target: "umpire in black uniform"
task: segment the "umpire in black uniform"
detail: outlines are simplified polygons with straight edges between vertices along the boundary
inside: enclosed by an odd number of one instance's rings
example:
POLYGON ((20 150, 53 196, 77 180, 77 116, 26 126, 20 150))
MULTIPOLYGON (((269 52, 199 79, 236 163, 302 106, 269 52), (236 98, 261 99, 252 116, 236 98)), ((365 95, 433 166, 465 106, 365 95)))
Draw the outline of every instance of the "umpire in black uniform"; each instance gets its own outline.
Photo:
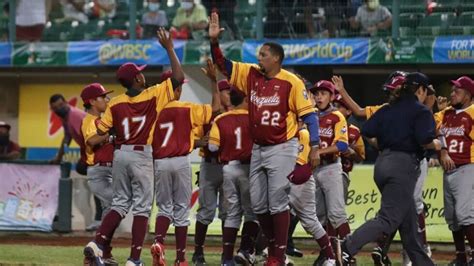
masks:
POLYGON ((413 195, 416 181, 420 173, 419 162, 423 158, 424 149, 440 149, 440 142, 436 139, 434 118, 432 114, 417 98, 414 93, 419 89, 427 90, 430 83, 427 77, 420 73, 411 73, 407 75, 405 83, 399 91, 395 91, 390 103, 379 110, 363 125, 361 133, 368 138, 375 138, 380 152, 375 164, 374 173, 374 180, 381 194, 381 208, 375 218, 368 221, 356 230, 342 242, 333 238, 337 259, 341 265, 348 265, 352 257, 366 244, 387 236, 398 229, 400 233, 403 247, 407 252, 413 264, 425 266, 434 265, 430 258, 425 253, 418 239, 417 228, 417 218, 413 195))

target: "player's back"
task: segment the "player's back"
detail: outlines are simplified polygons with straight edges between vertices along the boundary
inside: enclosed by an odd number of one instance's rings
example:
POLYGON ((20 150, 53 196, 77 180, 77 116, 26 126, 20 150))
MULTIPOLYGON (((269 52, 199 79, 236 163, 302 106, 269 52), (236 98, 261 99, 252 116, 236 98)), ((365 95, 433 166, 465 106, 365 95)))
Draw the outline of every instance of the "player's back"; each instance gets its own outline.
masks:
POLYGON ((125 93, 113 98, 109 103, 108 107, 102 118, 98 128, 103 131, 112 127, 116 130, 116 138, 115 140, 117 145, 151 145, 153 134, 153 129, 158 115, 167 102, 173 101, 174 95, 172 85, 169 79, 161 83, 144 90, 139 94, 133 97, 126 94, 125 93))
MULTIPOLYGON (((239 160, 242 162, 250 162, 251 153, 253 144, 250 133, 248 110, 237 109, 225 113, 218 116, 214 122, 217 126, 219 130, 220 144, 219 147, 219 158, 222 163, 225 163, 234 160, 239 160)), ((212 142, 211 137, 210 138, 210 142, 212 142)))
POLYGON ((165 106, 158 116, 154 132, 153 143, 153 157, 157 159, 165 158, 188 155, 193 149, 194 143, 194 132, 195 128, 200 126, 209 121, 212 115, 211 105, 196 104, 188 102, 172 101, 165 106))

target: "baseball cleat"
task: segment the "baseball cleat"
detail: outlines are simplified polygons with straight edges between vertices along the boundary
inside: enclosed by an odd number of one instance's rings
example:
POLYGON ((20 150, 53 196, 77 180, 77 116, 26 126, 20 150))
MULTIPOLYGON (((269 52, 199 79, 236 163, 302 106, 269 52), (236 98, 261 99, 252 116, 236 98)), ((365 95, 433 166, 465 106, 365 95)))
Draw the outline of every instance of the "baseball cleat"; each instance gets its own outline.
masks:
POLYGON ((140 260, 136 261, 130 258, 129 257, 125 265, 126 266, 144 266, 144 263, 140 260))
POLYGON ((164 254, 164 247, 161 243, 157 242, 155 242, 151 247, 151 253, 153 261, 152 264, 154 266, 165 266, 166 264, 164 254))
POLYGON ((102 256, 103 256, 103 253, 102 248, 93 241, 92 241, 88 243, 84 249, 83 253, 84 255, 84 265, 97 266, 105 266, 102 256))
POLYGON ((237 264, 248 265, 253 265, 256 263, 256 259, 254 254, 252 254, 247 251, 243 250, 239 250, 236 256, 234 256, 234 260, 237 264))
POLYGON ((371 254, 371 256, 373 260, 375 266, 387 266, 391 265, 391 262, 389 258, 383 251, 380 247, 375 247, 377 248, 374 248, 371 254))
POLYGON ((192 257, 192 261, 193 265, 197 266, 201 266, 206 265, 206 260, 205 262, 204 254, 200 253, 194 253, 192 257))

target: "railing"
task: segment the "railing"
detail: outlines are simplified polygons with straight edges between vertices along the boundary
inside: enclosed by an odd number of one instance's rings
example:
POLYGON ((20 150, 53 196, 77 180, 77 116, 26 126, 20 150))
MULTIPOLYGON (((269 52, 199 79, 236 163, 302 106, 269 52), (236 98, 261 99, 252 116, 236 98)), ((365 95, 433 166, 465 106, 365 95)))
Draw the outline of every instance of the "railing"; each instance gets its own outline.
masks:
MULTIPOLYGON (((204 22, 204 26, 193 25, 191 30, 176 18, 185 15, 179 0, 62 0, 45 9, 46 20, 40 41, 72 41, 117 39, 154 39, 156 30, 160 25, 173 30, 173 36, 179 39, 207 40, 205 18, 215 9, 220 13, 222 26, 226 29, 222 36, 224 40, 260 39, 264 38, 289 38, 378 37, 400 37, 452 35, 474 35, 474 0, 370 0, 365 5, 362 0, 342 1, 292 0, 197 0, 191 15, 204 22), (110 2, 111 6, 96 4, 110 2)), ((17 0, 0 0, 4 11, 0 17, 0 40, 9 40, 14 42, 16 37, 15 16, 10 15, 26 10, 24 6, 17 6, 17 0), (10 16, 6 16, 8 8, 10 16)), ((48 2, 52 0, 42 0, 48 2)))

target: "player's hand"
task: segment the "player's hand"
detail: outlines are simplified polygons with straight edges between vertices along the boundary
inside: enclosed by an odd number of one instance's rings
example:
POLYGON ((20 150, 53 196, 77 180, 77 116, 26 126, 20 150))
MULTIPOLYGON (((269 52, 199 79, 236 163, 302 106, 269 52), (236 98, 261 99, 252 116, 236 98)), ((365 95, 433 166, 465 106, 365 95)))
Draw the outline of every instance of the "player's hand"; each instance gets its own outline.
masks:
POLYGON ((345 91, 345 89, 342 77, 340 76, 336 76, 335 74, 331 79, 331 80, 335 86, 337 91, 341 93, 343 91, 345 91))
POLYGON ((350 147, 348 147, 348 149, 344 152, 342 154, 343 156, 351 158, 349 157, 351 157, 355 155, 356 154, 355 150, 350 147))
POLYGON ((219 17, 220 16, 216 13, 218 12, 212 12, 210 17, 209 18, 209 28, 208 32, 210 40, 213 42, 217 41, 219 36, 222 31, 224 31, 224 28, 220 28, 219 17))
POLYGON ((437 105, 438 111, 441 111, 447 108, 449 104, 449 103, 447 98, 442 96, 438 96, 437 99, 437 105))
POLYGON ((217 69, 215 63, 214 65, 211 58, 208 58, 207 61, 207 65, 205 68, 201 68, 202 72, 212 81, 217 81, 217 69))
POLYGON ((456 167, 454 162, 450 157, 447 151, 446 150, 442 150, 441 152, 440 159, 441 165, 445 171, 450 171, 454 169, 456 167))
POLYGON ((440 165, 440 164, 439 160, 434 158, 430 158, 428 164, 429 167, 431 168, 435 167, 439 167, 440 165))
POLYGON ((159 43, 167 50, 172 50, 174 47, 173 43, 172 38, 168 31, 167 31, 162 27, 161 26, 157 32, 157 35, 159 43))
POLYGON ((320 164, 320 160, 319 149, 314 147, 311 147, 310 154, 309 153, 309 158, 312 168, 313 169, 314 169, 320 164))

